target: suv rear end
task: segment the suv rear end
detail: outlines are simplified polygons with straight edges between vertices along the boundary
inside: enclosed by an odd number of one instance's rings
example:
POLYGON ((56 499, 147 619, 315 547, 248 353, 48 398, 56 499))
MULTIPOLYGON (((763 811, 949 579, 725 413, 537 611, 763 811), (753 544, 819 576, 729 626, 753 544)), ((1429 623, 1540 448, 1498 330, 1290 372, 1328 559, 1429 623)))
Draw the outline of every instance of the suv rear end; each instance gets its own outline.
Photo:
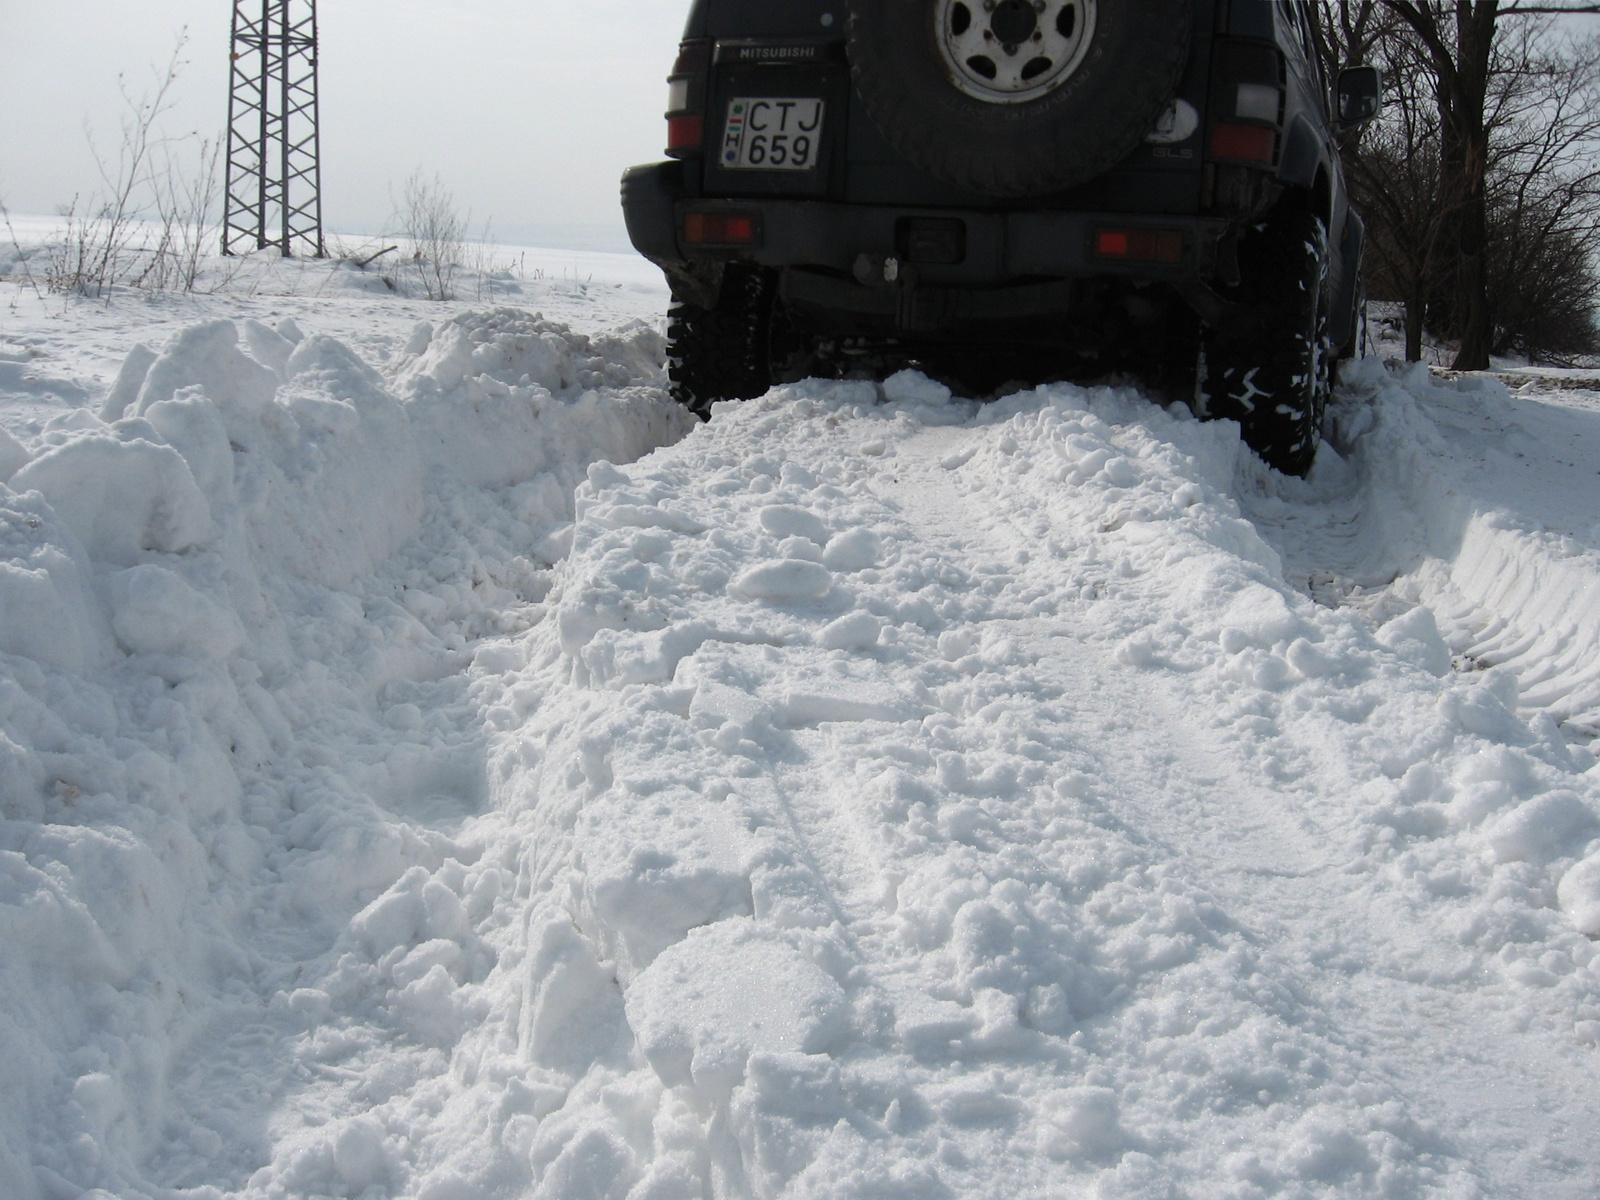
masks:
MULTIPOLYGON (((1362 227, 1345 203, 1328 103, 1301 0, 896 0, 695 0, 669 89, 668 162, 630 169, 622 182, 625 213, 634 246, 664 269, 674 290, 674 373, 678 397, 697 410, 808 374, 877 374, 912 363, 978 394, 1008 380, 1040 380, 1111 368, 1134 369, 1192 393, 1199 344, 1225 361, 1237 343, 1263 355, 1261 325, 1292 283, 1259 286, 1244 277, 1256 257, 1320 235, 1332 246, 1313 271, 1324 309, 1307 336, 1338 348, 1351 345, 1362 227), (1253 227, 1280 209, 1293 227, 1270 246, 1252 246, 1253 227)), ((1288 470, 1309 465, 1306 412, 1291 431, 1264 431, 1254 441, 1288 470)))

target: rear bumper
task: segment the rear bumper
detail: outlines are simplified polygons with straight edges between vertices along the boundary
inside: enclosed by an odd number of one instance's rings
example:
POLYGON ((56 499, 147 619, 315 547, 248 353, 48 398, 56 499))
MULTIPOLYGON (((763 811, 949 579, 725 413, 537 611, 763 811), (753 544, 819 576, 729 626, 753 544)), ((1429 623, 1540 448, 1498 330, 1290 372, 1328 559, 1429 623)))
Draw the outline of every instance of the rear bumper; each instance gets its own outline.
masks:
POLYGON ((992 287, 1043 279, 1118 278, 1176 281, 1209 279, 1215 271, 1218 242, 1229 232, 1229 222, 1219 218, 1042 210, 1020 211, 856 205, 804 200, 707 200, 687 198, 678 183, 678 163, 659 163, 629 169, 622 182, 623 208, 631 240, 642 255, 664 265, 736 258, 769 266, 812 268, 862 278, 863 271, 877 271, 888 257, 915 268, 918 282, 945 287, 992 287), (1096 228, 1105 226, 1181 233, 1185 249, 1176 263, 1106 261, 1092 254, 1096 228), (737 248, 688 246, 682 242, 683 215, 688 211, 749 213, 758 216, 761 234, 757 245, 737 248), (964 225, 965 254, 959 263, 920 262, 906 251, 906 223, 920 218, 959 219, 964 225))

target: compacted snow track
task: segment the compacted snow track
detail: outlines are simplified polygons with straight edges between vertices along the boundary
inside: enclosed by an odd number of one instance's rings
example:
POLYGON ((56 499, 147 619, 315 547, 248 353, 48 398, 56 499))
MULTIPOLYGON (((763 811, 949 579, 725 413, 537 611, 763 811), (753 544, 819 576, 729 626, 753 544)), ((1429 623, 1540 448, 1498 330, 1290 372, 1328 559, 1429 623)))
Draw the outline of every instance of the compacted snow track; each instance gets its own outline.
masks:
MULTIPOLYGON (((649 329, 594 339, 505 309, 417 330, 380 375, 337 342, 282 326, 205 324, 132 361, 99 414, 66 395, 13 420, 0 593, 5 805, 0 830, 0 1048, 10 1103, 0 1121, 0 1192, 34 1198, 543 1197, 1589 1197, 1600 1174, 1593 1059, 1600 1038, 1600 789, 1591 738, 1591 530, 1451 443, 1454 385, 1357 368, 1340 395, 1334 439, 1310 481, 1281 480, 1248 457, 1230 424, 1204 425, 1125 390, 1057 386, 974 407, 921 377, 784 387, 693 428, 665 402, 649 329)), ((1538 453, 1589 434, 1581 417, 1495 396, 1538 453)))

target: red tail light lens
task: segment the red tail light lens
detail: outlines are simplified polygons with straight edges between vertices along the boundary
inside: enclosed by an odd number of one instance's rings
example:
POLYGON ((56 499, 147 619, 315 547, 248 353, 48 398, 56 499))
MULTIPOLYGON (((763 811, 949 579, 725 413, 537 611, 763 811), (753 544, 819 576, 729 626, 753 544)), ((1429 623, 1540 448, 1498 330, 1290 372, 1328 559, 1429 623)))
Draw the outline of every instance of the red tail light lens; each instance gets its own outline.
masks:
POLYGON ((703 140, 703 118, 697 114, 673 116, 668 118, 668 131, 667 148, 669 153, 700 148, 703 140))
POLYGON ((1251 126, 1222 123, 1213 127, 1211 141, 1211 154, 1214 158, 1229 159, 1259 163, 1272 163, 1274 156, 1277 135, 1274 129, 1261 126, 1251 126))
POLYGON ((1126 228, 1097 228, 1094 235, 1093 252, 1096 258, 1113 261, 1146 262, 1175 265, 1182 262, 1184 253, 1184 238, 1181 231, 1171 230, 1126 228))
POLYGON ((669 86, 667 119, 668 125, 667 154, 672 157, 683 157, 702 149, 704 130, 703 112, 711 59, 711 44, 704 41, 686 41, 680 45, 680 52, 668 81, 669 86))
POLYGON ((683 239, 686 244, 711 247, 716 246, 757 246, 761 241, 761 226, 759 214, 728 212, 688 212, 683 217, 683 239))
POLYGON ((1287 80, 1286 60, 1277 48, 1264 42, 1222 41, 1215 46, 1210 101, 1214 123, 1209 131, 1208 148, 1211 159, 1268 167, 1275 159, 1287 80))

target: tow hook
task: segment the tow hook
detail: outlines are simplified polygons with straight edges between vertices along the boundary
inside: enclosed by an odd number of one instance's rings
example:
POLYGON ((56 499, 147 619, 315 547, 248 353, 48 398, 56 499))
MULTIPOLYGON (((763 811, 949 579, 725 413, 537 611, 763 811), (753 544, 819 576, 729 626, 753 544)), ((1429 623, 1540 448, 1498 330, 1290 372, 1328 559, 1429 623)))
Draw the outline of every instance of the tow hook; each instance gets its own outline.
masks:
POLYGON ((904 268, 896 256, 871 255, 864 252, 859 254, 853 265, 853 275, 862 286, 875 286, 881 284, 893 285, 903 281, 908 284, 912 283, 911 272, 904 268))

